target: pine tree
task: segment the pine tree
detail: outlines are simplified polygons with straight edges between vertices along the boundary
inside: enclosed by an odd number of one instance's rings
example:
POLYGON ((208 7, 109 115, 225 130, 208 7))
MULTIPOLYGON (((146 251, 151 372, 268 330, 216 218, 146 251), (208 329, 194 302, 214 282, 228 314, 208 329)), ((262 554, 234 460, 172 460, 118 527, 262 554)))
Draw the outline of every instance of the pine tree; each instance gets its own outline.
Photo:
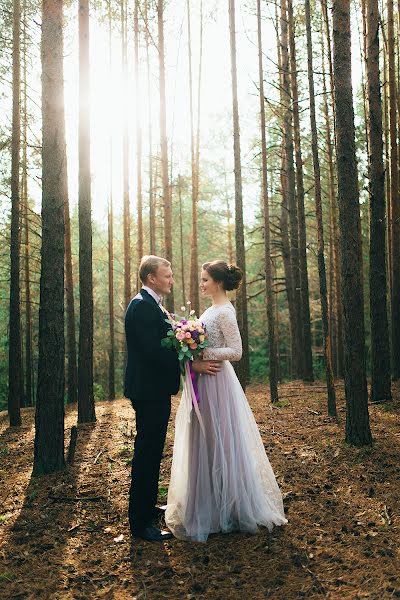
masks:
POLYGON ((42 152, 42 235, 39 324, 39 353, 37 399, 35 422, 36 426, 33 474, 38 475, 64 469, 64 268, 65 250, 64 245, 65 175, 65 139, 63 73, 63 3, 58 0, 44 0, 42 19, 42 112, 43 131, 42 152))
POLYGON ((335 102, 337 174, 338 180, 341 274, 344 332, 345 388, 347 409, 346 418, 346 441, 357 446, 370 444, 372 440, 369 423, 367 384, 366 380, 365 351, 361 251, 361 234, 356 155, 355 150, 355 137, 351 67, 350 0, 335 0, 333 7, 334 55, 333 66, 335 102))
POLYGON ((10 425, 15 426, 21 425, 20 409, 23 385, 22 378, 21 331, 20 298, 20 184, 19 180, 20 162, 21 113, 20 106, 20 21, 21 15, 20 0, 13 0, 13 89, 12 122, 11 175, 11 201, 12 205, 11 214, 10 271, 9 354, 9 382, 8 409, 10 425))
POLYGON ((93 284, 92 261, 91 187, 90 156, 90 102, 89 98, 90 90, 89 39, 89 0, 79 0, 79 97, 80 101, 79 112, 79 275, 80 309, 79 333, 78 384, 78 423, 92 422, 96 420, 94 403, 93 386, 93 284))
POLYGON ((229 0, 229 15, 232 89, 233 117, 234 157, 235 191, 235 216, 236 238, 236 258, 237 264, 243 273, 242 284, 238 291, 236 305, 238 322, 241 333, 243 346, 243 356, 237 367, 239 380, 244 389, 249 380, 249 363, 248 330, 247 294, 246 277, 246 264, 244 234, 243 211, 242 183, 241 166, 240 135, 237 90, 236 44, 235 13, 235 0, 229 0))
POLYGON ((387 315, 386 246, 385 199, 385 174, 383 162, 383 139, 379 60, 379 13, 377 0, 367 0, 367 76, 369 115, 368 127, 370 146, 369 165, 370 221, 370 298, 371 320, 371 360, 372 374, 371 397, 373 401, 387 400, 391 398, 391 386, 389 334, 387 315))

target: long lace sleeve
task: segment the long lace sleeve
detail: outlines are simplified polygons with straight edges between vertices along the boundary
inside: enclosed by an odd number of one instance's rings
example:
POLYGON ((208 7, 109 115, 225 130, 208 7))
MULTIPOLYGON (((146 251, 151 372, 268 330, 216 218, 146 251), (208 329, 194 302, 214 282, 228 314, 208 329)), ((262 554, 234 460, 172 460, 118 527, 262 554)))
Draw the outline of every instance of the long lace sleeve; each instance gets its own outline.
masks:
POLYGON ((221 360, 240 361, 242 354, 242 343, 235 313, 233 307, 225 306, 219 310, 218 317, 218 326, 222 333, 224 339, 225 345, 224 347, 213 347, 212 340, 212 330, 210 333, 210 347, 206 348, 203 355, 204 359, 213 360, 221 360))

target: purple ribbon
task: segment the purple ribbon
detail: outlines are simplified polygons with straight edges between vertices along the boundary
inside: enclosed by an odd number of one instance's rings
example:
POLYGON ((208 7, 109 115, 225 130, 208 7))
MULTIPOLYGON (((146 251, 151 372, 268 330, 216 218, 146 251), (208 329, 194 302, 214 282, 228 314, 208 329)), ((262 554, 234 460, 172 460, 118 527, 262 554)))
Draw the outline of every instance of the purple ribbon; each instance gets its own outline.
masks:
POLYGON ((198 391, 197 381, 197 377, 192 367, 192 361, 189 361, 189 369, 193 387, 197 403, 198 405, 200 401, 199 389, 198 391))

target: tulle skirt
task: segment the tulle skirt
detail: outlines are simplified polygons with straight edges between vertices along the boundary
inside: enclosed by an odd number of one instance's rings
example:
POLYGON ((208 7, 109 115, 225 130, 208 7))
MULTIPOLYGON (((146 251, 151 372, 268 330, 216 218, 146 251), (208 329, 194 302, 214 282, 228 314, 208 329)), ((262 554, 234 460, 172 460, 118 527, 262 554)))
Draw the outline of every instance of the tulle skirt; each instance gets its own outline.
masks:
POLYGON ((257 425, 232 365, 224 360, 221 371, 215 376, 201 375, 198 380, 200 399, 200 411, 204 426, 204 432, 192 407, 192 402, 185 390, 176 415, 173 458, 166 513, 166 524, 178 539, 205 542, 210 533, 238 531, 256 533, 260 524, 271 530, 274 525, 286 524, 281 493, 265 451, 257 425))

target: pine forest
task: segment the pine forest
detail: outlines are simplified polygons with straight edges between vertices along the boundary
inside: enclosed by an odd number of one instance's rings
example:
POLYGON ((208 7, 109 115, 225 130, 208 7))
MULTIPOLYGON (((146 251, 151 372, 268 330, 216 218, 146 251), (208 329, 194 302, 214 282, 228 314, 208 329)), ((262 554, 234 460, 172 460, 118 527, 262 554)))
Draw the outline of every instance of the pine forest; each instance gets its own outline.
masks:
MULTIPOLYGON (((399 510, 400 318, 400 3, 389 0, 165 0, 2 0, 0 7, 0 479, 0 598, 244 598, 391 598, 400 596, 399 510), (173 540, 160 546, 130 540, 126 512, 135 429, 134 413, 122 387, 127 359, 124 324, 125 310, 141 286, 137 269, 144 254, 162 256, 172 263, 174 286, 164 305, 176 315, 189 305, 199 316, 210 304, 198 291, 202 263, 219 259, 238 266, 244 274, 241 287, 228 295, 235 307, 244 353, 234 367, 250 404, 283 495, 288 524, 279 531, 211 536, 206 545, 173 540)), ((160 476, 159 502, 166 503, 179 394, 173 404, 160 476)))

